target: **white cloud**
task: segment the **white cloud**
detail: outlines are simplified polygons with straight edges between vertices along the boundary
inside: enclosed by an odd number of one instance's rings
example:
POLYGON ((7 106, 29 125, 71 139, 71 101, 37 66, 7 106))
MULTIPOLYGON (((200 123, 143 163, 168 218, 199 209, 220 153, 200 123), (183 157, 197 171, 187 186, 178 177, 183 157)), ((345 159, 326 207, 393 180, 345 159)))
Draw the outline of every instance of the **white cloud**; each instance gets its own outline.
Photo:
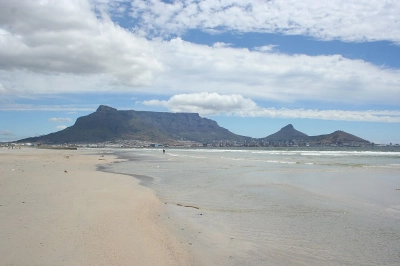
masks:
POLYGON ((132 0, 131 15, 141 21, 140 31, 146 30, 149 35, 160 34, 158 35, 181 34, 189 29, 200 29, 208 32, 213 30, 218 31, 222 29, 240 32, 264 32, 286 34, 306 35, 325 40, 339 39, 346 41, 370 41, 387 40, 400 44, 400 22, 398 18, 400 11, 400 1, 392 1, 370 0, 369 1, 349 0, 320 1, 308 0, 261 0, 257 1, 247 0, 218 1, 212 0, 195 1, 189 0, 182 0, 165 3, 160 0, 132 0))
POLYGON ((11 131, 7 130, 0 130, 0 135, 3 136, 14 136, 14 135, 11 131))
POLYGON ((267 45, 265 46, 255 47, 254 50, 261 52, 269 52, 273 51, 274 48, 278 46, 276 45, 267 45))
POLYGON ((253 110, 257 107, 256 103, 249 99, 245 99, 243 96, 235 94, 229 95, 220 95, 216 93, 211 93, 203 92, 201 93, 185 94, 175 95, 167 101, 161 101, 155 100, 145 101, 142 103, 146 105, 161 106, 167 107, 173 112, 190 112, 199 113, 203 115, 207 115, 209 114, 213 115, 218 114, 228 114, 240 112, 242 110, 253 110))
POLYGON ((13 1, 8 0, 0 2, 0 63, 0 69, 10 71, 27 69, 31 72, 48 75, 61 73, 82 76, 98 75, 98 77, 106 76, 109 83, 116 80, 120 83, 129 86, 141 86, 150 84, 155 73, 162 70, 162 66, 157 60, 146 39, 133 35, 128 31, 114 24, 104 12, 99 19, 88 1, 72 1, 66 0, 38 2, 29 0, 13 1))
POLYGON ((0 94, 6 94, 7 92, 5 88, 3 86, 1 82, 0 83, 0 94))
POLYGON ((167 42, 158 43, 159 49, 164 52, 159 57, 168 70, 159 74, 152 87, 153 92, 176 94, 185 93, 193 93, 205 91, 216 92, 220 94, 239 94, 251 98, 285 102, 291 102, 304 100, 311 101, 318 101, 366 104, 370 103, 397 104, 400 97, 399 87, 400 83, 400 70, 383 68, 360 60, 351 60, 338 55, 325 56, 289 55, 274 53, 253 51, 243 48, 221 47, 212 47, 190 43, 177 38, 167 42))
MULTIPOLYGON (((177 38, 169 41, 154 41, 147 44, 154 51, 153 55, 163 67, 164 70, 149 78, 149 86, 128 86, 130 78, 112 76, 108 74, 97 74, 83 75, 71 73, 37 73, 34 67, 29 70, 19 69, 11 72, 7 70, 0 70, 0 79, 4 88, 15 95, 70 93, 94 92, 113 93, 124 92, 140 94, 162 94, 166 95, 207 91, 212 91, 221 94, 240 94, 250 98, 287 102, 306 100, 311 101, 325 101, 330 102, 367 104, 371 103, 382 104, 397 104, 400 97, 400 70, 381 67, 359 60, 348 59, 338 55, 323 56, 288 55, 265 51, 259 52, 246 49, 223 46, 210 47, 210 46, 193 44, 177 38)), ((115 68, 121 67, 117 62, 115 68)), ((103 64, 99 58, 98 64, 103 64)), ((144 71, 153 71, 149 69, 144 71)))
MULTIPOLYGON (((400 70, 381 67, 359 60, 350 60, 339 55, 323 56, 289 55, 274 53, 273 46, 267 44, 254 50, 234 48, 222 43, 217 43, 213 46, 199 45, 186 42, 179 38, 168 40, 155 39, 150 41, 114 24, 107 15, 126 12, 126 5, 120 1, 84 1, 52 0, 40 2, 26 0, 16 1, 6 0, 0 2, 0 94, 7 94, 16 97, 35 94, 82 93, 118 93, 168 95, 209 91, 222 95, 236 94, 255 99, 286 102, 303 101, 323 101, 327 102, 365 105, 370 103, 379 104, 397 105, 400 97, 400 70)), ((298 30, 296 25, 315 24, 313 19, 308 22, 306 15, 320 10, 321 21, 327 19, 323 14, 333 17, 331 23, 340 30, 350 29, 335 23, 338 13, 338 7, 343 1, 332 1, 328 3, 272 1, 268 2, 258 1, 204 1, 198 2, 175 1, 173 5, 154 0, 151 5, 148 1, 133 1, 133 7, 144 22, 149 21, 155 16, 153 26, 157 28, 163 26, 165 31, 194 27, 235 29, 245 31, 261 29, 261 22, 283 29, 287 26, 282 21, 290 19, 304 20, 303 24, 291 22, 292 31, 298 30), (305 12, 299 3, 312 10, 305 12), (260 14, 269 15, 262 19, 260 14)), ((367 11, 373 7, 382 14, 382 23, 395 37, 398 31, 387 24, 390 18, 389 9, 375 1, 362 4, 367 11)), ((56 106, 30 106, 10 107, 0 105, 0 110, 18 109, 59 108, 56 106)), ((351 0, 349 5, 343 2, 349 14, 358 14, 359 4, 351 0)), ((372 28, 379 24, 372 16, 368 21, 372 28)), ((396 10, 399 4, 392 2, 391 10, 396 10)), ((365 28, 362 19, 358 33, 365 28)), ((386 31, 379 31, 384 37, 386 31)), ((313 32, 311 26, 308 31, 313 32)))
POLYGON ((73 121, 69 118, 60 118, 52 117, 54 118, 49 118, 49 122, 71 122, 73 121))
POLYGON ((213 47, 217 48, 221 48, 233 46, 231 45, 233 44, 229 44, 221 42, 217 42, 213 44, 213 47))
POLYGON ((226 95, 220 95, 216 93, 210 93, 205 92, 199 93, 175 95, 167 101, 150 100, 141 103, 152 106, 162 106, 166 107, 173 112, 187 112, 198 113, 201 115, 229 115, 246 117, 260 117, 283 118, 318 119, 325 120, 348 121, 381 122, 400 122, 400 110, 375 110, 357 111, 335 110, 302 109, 274 108, 264 108, 259 106, 252 100, 236 94, 226 95))
POLYGON ((59 130, 62 130, 68 127, 64 125, 60 125, 60 126, 55 127, 59 130))

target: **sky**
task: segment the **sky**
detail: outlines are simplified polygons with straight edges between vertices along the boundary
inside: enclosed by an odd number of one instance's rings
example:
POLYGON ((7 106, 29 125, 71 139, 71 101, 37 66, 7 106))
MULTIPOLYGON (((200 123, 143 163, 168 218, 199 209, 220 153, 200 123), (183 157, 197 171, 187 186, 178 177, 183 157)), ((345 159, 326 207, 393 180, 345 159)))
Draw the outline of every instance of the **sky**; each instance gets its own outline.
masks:
POLYGON ((58 131, 73 125, 78 117, 92 113, 102 104, 122 110, 136 110, 170 112, 193 112, 214 120, 234 133, 257 138, 266 137, 290 123, 299 131, 310 135, 330 134, 338 129, 376 143, 400 143, 400 17, 400 0, 336 0, 328 1, 306 0, 179 0, 173 1, 139 0, 1 0, 0 5, 0 141, 11 141, 58 131))

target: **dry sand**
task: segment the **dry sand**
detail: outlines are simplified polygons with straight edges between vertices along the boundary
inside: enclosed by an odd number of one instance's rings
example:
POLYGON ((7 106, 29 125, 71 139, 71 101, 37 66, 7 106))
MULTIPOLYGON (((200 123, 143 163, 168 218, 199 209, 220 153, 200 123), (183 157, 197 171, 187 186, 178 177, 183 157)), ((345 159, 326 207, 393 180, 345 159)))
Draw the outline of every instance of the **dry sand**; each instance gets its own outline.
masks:
POLYGON ((96 171, 96 164, 112 162, 116 159, 109 154, 102 158, 96 151, 80 150, 50 150, 27 148, 21 150, 0 148, 0 265, 193 265, 192 254, 163 224, 160 217, 163 211, 163 203, 159 201, 150 189, 139 185, 137 180, 129 176, 119 175, 96 171))

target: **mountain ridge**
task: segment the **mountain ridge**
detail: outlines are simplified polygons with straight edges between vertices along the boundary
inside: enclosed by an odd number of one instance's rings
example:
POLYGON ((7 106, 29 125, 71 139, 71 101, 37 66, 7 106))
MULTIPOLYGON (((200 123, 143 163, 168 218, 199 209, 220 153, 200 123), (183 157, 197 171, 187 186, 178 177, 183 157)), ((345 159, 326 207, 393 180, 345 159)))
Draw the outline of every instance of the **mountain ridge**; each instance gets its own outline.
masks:
POLYGON ((291 123, 274 133, 264 138, 253 138, 236 134, 231 132, 227 129, 219 126, 216 121, 207 118, 203 118, 197 113, 181 113, 159 112, 127 110, 120 110, 104 105, 100 105, 95 112, 88 115, 79 117, 73 125, 60 131, 37 137, 33 137, 20 140, 17 142, 36 142, 53 144, 68 143, 88 143, 127 140, 134 140, 167 143, 182 140, 187 140, 202 143, 213 143, 221 141, 226 141, 246 143, 269 142, 309 142, 327 145, 332 144, 339 144, 348 142, 369 143, 368 141, 343 131, 338 131, 328 134, 316 136, 310 136, 295 129, 291 123))

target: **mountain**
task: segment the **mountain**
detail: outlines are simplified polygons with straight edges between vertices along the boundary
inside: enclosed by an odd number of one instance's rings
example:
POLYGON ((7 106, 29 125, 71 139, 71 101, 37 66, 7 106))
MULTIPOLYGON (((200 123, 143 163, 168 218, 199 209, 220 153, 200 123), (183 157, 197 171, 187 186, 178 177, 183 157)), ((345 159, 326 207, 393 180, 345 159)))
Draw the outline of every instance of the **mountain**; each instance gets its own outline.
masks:
POLYGON ((262 139, 254 139, 250 137, 237 135, 224 128, 220 127, 215 121, 205 118, 201 118, 197 113, 179 113, 120 110, 104 105, 100 105, 96 111, 86 116, 79 117, 76 121, 74 125, 63 130, 43 136, 35 137, 20 140, 17 142, 38 142, 50 144, 71 143, 89 143, 125 140, 135 140, 164 143, 168 143, 179 140, 188 140, 203 143, 226 140, 242 143, 258 143, 258 141, 275 142, 286 142, 309 143, 314 145, 327 144, 367 143, 367 141, 343 131, 336 131, 330 134, 317 136, 309 136, 297 130, 290 124, 282 128, 277 132, 262 139))
POLYGON ((295 140, 304 140, 308 139, 308 135, 306 135, 306 134, 296 130, 293 126, 292 124, 288 124, 288 125, 282 128, 277 132, 266 137, 265 140, 268 141, 276 141, 295 140))
POLYGON ((137 140, 159 142, 165 142, 182 139, 200 142, 210 142, 216 140, 248 140, 252 138, 237 135, 224 128, 220 127, 215 121, 205 118, 201 118, 197 113, 179 113, 157 112, 126 110, 118 110, 109 106, 101 105, 94 113, 78 118, 74 125, 58 132, 38 137, 23 139, 18 142, 66 143, 92 142, 98 142, 124 140, 137 140))
POLYGON ((332 133, 331 134, 323 135, 309 137, 309 141, 316 142, 323 144, 340 144, 352 142, 368 142, 368 141, 351 134, 339 130, 332 133))
POLYGON ((318 144, 328 145, 335 144, 339 144, 339 145, 347 143, 365 143, 365 144, 369 143, 368 141, 343 131, 336 131, 330 134, 321 135, 315 136, 309 136, 301 132, 294 129, 293 125, 289 124, 277 132, 268 136, 263 139, 266 141, 270 141, 274 142, 279 141, 285 142, 286 141, 307 142, 315 145, 318 144))

